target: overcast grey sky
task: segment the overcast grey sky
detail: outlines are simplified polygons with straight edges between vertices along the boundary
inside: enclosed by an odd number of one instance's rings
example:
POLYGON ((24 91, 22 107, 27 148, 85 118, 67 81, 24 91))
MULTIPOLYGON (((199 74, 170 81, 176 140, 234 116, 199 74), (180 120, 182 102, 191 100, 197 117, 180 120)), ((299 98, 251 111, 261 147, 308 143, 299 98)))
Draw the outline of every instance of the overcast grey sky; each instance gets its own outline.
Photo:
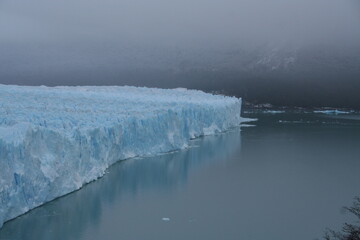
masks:
POLYGON ((303 44, 328 42, 342 44, 349 41, 355 42, 360 40, 360 5, 358 0, 151 0, 30 0, 0 0, 0 43, 8 43, 24 45, 35 43, 45 43, 54 44, 68 42, 112 42, 116 45, 132 43, 143 45, 193 46, 216 45, 220 46, 243 45, 254 43, 286 43, 303 44))
POLYGON ((259 102, 268 102, 283 105, 291 104, 299 106, 317 105, 336 106, 355 106, 360 109, 359 79, 360 49, 360 0, 0 0, 0 84, 47 85, 129 85, 159 87, 183 87, 196 88, 208 91, 218 90, 259 102))

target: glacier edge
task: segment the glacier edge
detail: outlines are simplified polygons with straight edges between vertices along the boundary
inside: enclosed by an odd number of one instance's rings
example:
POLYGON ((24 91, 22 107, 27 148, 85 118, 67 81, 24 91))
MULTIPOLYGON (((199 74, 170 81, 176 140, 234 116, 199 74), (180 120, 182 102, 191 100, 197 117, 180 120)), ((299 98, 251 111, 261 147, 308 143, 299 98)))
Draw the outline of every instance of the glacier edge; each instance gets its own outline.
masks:
POLYGON ((106 169, 116 161, 138 156, 149 156, 185 148, 190 139, 227 130, 240 124, 241 99, 209 94, 197 90, 124 87, 27 87, 0 85, 0 228, 3 223, 56 198, 77 190, 86 184, 104 175, 106 169))

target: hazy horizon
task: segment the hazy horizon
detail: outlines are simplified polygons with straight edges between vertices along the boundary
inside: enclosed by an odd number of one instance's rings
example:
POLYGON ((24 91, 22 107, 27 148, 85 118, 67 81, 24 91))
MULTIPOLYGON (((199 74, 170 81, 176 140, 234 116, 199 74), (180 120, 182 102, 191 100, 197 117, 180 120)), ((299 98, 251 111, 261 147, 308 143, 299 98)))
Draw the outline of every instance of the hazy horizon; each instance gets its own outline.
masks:
POLYGON ((313 99, 314 105, 323 106, 328 105, 360 108, 358 92, 360 52, 360 2, 353 0, 342 1, 332 0, 272 0, 230 0, 220 1, 190 0, 169 2, 162 0, 149 1, 81 0, 76 1, 64 0, 55 2, 42 0, 27 1, 15 0, 2 0, 0 6, 0 83, 5 84, 36 85, 128 85, 162 87, 186 87, 212 91, 218 91, 246 98, 254 102, 270 102, 280 105, 311 105, 308 101, 313 99), (303 93, 295 99, 293 92, 303 88, 303 93), (283 99, 277 99, 279 94, 276 89, 282 89, 280 93, 283 99), (273 83, 272 89, 264 90, 268 88, 269 83, 273 83), (325 92, 316 92, 325 87, 325 92), (289 96, 289 101, 283 101, 289 96))

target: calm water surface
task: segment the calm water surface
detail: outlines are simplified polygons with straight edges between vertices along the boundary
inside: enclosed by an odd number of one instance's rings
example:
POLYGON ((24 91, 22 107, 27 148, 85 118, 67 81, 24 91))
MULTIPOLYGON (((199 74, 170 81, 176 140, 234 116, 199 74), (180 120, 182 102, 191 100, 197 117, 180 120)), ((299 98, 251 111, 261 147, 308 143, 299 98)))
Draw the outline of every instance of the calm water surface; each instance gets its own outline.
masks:
POLYGON ((223 134, 197 139, 191 142, 192 147, 186 150, 151 158, 126 160, 112 166, 104 177, 86 186, 81 190, 51 202, 5 224, 0 231, 0 239, 81 239, 86 240, 105 239, 200 239, 289 240, 300 240, 321 238, 326 227, 339 229, 344 221, 348 221, 352 218, 343 212, 342 207, 351 204, 353 196, 360 195, 360 117, 356 115, 335 115, 296 113, 253 113, 246 115, 260 119, 250 127, 242 127, 223 134))

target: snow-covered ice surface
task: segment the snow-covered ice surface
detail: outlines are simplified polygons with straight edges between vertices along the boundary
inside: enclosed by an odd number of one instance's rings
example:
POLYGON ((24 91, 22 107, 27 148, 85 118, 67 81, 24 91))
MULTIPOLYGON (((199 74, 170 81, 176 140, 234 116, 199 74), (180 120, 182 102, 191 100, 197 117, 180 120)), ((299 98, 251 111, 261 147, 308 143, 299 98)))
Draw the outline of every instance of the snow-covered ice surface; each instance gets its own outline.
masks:
POLYGON ((241 107, 241 99, 209 94, 200 91, 181 89, 164 89, 125 87, 27 87, 0 85, 0 227, 5 222, 53 199, 79 189, 85 184, 102 176, 110 165, 120 160, 138 156, 148 156, 185 148, 191 138, 223 131, 238 125, 241 121, 240 113, 241 107))

